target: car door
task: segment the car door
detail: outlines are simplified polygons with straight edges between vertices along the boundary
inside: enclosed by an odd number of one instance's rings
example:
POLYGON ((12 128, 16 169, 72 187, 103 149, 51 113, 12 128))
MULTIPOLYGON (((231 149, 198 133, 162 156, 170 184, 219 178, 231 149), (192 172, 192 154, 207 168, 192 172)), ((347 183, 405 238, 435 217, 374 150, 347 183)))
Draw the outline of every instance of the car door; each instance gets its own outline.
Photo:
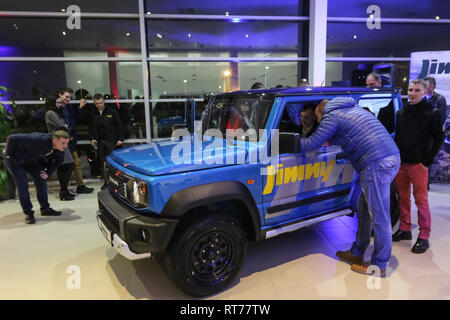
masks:
MULTIPOLYGON (((285 153, 279 155, 279 164, 273 163, 266 165, 266 174, 262 179, 263 204, 265 215, 264 223, 266 227, 270 227, 299 219, 303 219, 348 206, 349 196, 351 189, 354 172, 353 168, 343 156, 341 147, 331 145, 322 147, 311 152, 285 153)), ((278 117, 275 121, 275 128, 283 130, 282 126, 286 119, 285 109, 287 105, 297 104, 300 109, 307 102, 317 102, 322 99, 313 100, 309 97, 285 97, 278 117)))

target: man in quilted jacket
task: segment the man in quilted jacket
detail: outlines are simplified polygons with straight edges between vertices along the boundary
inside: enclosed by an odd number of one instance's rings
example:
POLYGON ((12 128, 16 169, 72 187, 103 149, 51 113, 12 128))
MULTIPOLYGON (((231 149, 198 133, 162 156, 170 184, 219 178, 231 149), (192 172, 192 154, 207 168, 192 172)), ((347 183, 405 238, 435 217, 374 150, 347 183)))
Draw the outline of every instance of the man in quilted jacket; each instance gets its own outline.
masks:
POLYGON ((316 111, 317 120, 320 124, 314 133, 309 137, 301 140, 301 151, 307 152, 318 148, 327 141, 334 145, 341 146, 346 157, 358 173, 362 190, 358 204, 358 229, 355 241, 350 249, 346 251, 338 251, 337 256, 346 261, 352 263, 351 270, 364 274, 376 274, 384 277, 386 273, 386 266, 391 256, 392 244, 392 233, 390 217, 390 185, 396 175, 400 165, 400 153, 395 143, 383 125, 373 116, 355 103, 354 99, 347 97, 337 97, 330 101, 324 100, 317 106, 316 111), (365 251, 369 245, 372 227, 374 231, 374 250, 370 262, 362 262, 365 251))

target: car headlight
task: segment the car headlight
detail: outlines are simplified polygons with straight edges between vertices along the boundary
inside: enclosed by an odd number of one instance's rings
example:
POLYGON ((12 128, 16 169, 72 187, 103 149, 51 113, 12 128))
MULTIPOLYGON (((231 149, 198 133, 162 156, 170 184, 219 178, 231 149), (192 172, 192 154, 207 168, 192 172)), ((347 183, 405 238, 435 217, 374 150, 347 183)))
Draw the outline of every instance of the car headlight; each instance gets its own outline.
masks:
POLYGON ((144 181, 129 180, 126 184, 126 196, 127 200, 135 206, 138 207, 147 207, 148 205, 148 190, 147 185, 144 181))

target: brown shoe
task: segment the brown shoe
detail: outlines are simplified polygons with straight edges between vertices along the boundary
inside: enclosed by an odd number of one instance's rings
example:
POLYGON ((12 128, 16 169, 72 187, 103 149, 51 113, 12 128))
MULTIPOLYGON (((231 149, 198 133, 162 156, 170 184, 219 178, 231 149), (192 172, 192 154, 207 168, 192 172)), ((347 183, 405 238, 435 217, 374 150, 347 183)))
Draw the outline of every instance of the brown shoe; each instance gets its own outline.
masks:
POLYGON ((352 254, 350 249, 346 251, 340 251, 336 252, 336 255, 341 259, 352 264, 362 264, 363 262, 363 257, 358 257, 352 254))
MULTIPOLYGON (((353 264, 350 269, 358 273, 368 275, 377 275, 376 272, 376 270, 377 266, 373 266, 373 268, 369 268, 371 265, 372 267, 371 262, 368 261, 361 264, 353 264)), ((380 270, 379 276, 384 278, 385 276, 386 278, 386 270, 384 269, 385 270, 380 270)))

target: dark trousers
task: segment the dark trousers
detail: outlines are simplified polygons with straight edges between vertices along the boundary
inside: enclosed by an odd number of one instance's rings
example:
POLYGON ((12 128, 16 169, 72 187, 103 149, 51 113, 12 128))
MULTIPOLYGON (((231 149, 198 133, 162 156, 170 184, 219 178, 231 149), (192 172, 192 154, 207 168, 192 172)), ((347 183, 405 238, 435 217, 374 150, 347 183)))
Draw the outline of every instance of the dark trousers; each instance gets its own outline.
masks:
POLYGON ((74 167, 74 163, 70 163, 68 164, 64 164, 58 167, 57 170, 57 176, 59 181, 60 187, 60 191, 68 191, 68 186, 72 172, 74 167))
POLYGON ((31 176, 34 181, 37 193, 37 198, 40 204, 42 210, 47 210, 50 206, 48 202, 47 185, 46 180, 40 177, 40 170, 38 164, 36 163, 17 164, 9 159, 5 159, 4 162, 10 173, 16 185, 18 192, 20 202, 22 209, 25 214, 33 214, 32 205, 30 198, 28 180, 27 173, 31 176))
POLYGON ((113 151, 118 147, 113 143, 105 141, 99 141, 98 144, 98 149, 97 149, 100 167, 100 171, 103 178, 104 176, 104 165, 106 157, 113 151))

